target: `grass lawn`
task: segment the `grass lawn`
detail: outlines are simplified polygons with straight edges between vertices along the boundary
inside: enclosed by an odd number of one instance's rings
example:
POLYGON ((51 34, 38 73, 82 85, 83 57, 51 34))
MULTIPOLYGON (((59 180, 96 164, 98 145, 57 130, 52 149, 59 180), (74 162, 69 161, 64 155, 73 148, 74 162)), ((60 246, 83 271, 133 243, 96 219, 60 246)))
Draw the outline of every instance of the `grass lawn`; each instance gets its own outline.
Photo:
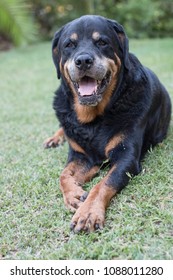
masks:
MULTIPOLYGON (((59 176, 65 164, 67 155, 67 144, 57 149, 44 150, 42 144, 45 138, 52 135, 58 126, 52 107, 53 93, 58 85, 56 74, 51 58, 51 43, 44 43, 39 45, 16 49, 9 52, 0 53, 0 199, 0 259, 7 259, 173 259, 173 122, 171 125, 168 137, 164 142, 148 153, 143 163, 143 170, 140 175, 132 179, 129 185, 113 200, 107 212, 105 228, 100 232, 76 235, 69 231, 69 226, 72 214, 65 208, 59 186, 59 176)), ((155 71, 173 97, 173 38, 163 40, 155 40, 131 41, 130 48, 140 59, 143 63, 155 71)), ((105 174, 104 169, 99 176, 86 186, 90 189, 105 174)))

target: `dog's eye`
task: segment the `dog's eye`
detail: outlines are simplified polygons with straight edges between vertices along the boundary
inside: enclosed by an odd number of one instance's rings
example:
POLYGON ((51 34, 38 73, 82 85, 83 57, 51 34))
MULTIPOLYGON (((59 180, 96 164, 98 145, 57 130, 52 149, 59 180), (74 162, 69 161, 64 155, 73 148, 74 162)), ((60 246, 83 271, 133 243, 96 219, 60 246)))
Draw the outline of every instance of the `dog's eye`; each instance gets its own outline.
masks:
POLYGON ((103 39, 99 39, 97 42, 97 45, 100 46, 106 46, 108 43, 104 40, 103 39))
POLYGON ((76 45, 76 43, 72 41, 68 41, 65 45, 65 48, 74 48, 76 45))

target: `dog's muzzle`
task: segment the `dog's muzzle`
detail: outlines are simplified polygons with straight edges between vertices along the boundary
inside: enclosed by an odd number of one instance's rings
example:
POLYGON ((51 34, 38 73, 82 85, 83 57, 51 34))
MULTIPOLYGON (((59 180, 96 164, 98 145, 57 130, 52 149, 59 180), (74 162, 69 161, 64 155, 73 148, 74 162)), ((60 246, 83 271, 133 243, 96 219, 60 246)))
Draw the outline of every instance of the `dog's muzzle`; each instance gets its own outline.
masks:
POLYGON ((81 54, 77 56, 67 64, 68 72, 76 94, 78 95, 79 101, 80 104, 90 106, 97 106, 102 99, 105 91, 110 81, 111 77, 111 72, 108 66, 109 66, 105 58, 101 58, 97 57, 95 58, 90 55, 86 53, 85 54, 81 54))

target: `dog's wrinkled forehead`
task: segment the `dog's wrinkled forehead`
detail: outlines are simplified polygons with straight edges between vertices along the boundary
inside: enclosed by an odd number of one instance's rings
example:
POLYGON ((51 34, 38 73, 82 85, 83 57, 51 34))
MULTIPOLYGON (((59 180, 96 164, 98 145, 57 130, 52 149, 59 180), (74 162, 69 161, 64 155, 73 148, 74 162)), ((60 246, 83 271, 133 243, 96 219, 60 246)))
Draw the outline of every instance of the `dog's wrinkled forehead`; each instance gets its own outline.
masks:
POLYGON ((79 34, 77 35, 81 38, 85 38, 86 37, 87 39, 92 37, 93 32, 97 31, 98 32, 101 34, 106 34, 108 35, 110 31, 110 27, 106 19, 99 16, 84 16, 80 18, 73 21, 66 25, 65 29, 64 30, 64 34, 65 36, 69 36, 74 33, 79 34))
POLYGON ((71 22, 64 26, 64 27, 60 40, 60 44, 63 49, 64 43, 69 39, 73 41, 77 41, 80 45, 88 44, 84 46, 89 48, 90 43, 94 41, 98 41, 101 38, 107 38, 107 39, 112 46, 116 48, 118 44, 118 42, 115 43, 116 39, 112 31, 112 27, 106 19, 102 17, 98 16, 84 16, 71 22))

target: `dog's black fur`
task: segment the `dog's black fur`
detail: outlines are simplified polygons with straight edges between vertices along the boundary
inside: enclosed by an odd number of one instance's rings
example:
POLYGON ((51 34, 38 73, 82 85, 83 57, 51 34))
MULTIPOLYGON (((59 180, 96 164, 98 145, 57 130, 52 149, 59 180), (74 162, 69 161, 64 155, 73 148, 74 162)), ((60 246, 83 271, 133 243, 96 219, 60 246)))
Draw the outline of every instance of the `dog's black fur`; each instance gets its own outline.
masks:
MULTIPOLYGON (((142 65, 139 61, 133 54, 129 53, 128 44, 128 39, 122 26, 115 21, 98 16, 84 16, 69 23, 56 33, 54 38, 52 47, 53 53, 53 59, 57 70, 58 78, 61 78, 61 84, 56 93, 53 105, 57 116, 66 136, 69 145, 68 164, 75 161, 79 163, 79 165, 84 163, 88 171, 95 166, 101 166, 104 161, 108 159, 113 170, 107 180, 104 188, 112 188, 118 193, 129 181, 129 174, 136 175, 141 171, 141 159, 149 148, 154 146, 159 143, 166 137, 171 115, 171 104, 169 96, 166 90, 157 77, 152 71, 142 65), (102 103, 102 109, 96 110, 100 105, 102 103), (96 80, 100 83, 96 86, 96 80), (109 99, 105 98, 108 93, 109 99), (89 94, 85 91, 89 89, 89 94), (70 144, 75 142, 75 146, 70 144)), ((82 201, 82 205, 73 208, 79 208, 76 213, 80 213, 76 219, 73 219, 72 228, 77 231, 84 230, 89 230, 89 224, 93 223, 92 228, 97 228, 102 226, 97 222, 87 222, 87 218, 83 218, 85 226, 79 225, 80 216, 84 216, 80 211, 80 207, 86 203, 82 201)), ((88 217, 92 211, 88 210, 88 217)))

